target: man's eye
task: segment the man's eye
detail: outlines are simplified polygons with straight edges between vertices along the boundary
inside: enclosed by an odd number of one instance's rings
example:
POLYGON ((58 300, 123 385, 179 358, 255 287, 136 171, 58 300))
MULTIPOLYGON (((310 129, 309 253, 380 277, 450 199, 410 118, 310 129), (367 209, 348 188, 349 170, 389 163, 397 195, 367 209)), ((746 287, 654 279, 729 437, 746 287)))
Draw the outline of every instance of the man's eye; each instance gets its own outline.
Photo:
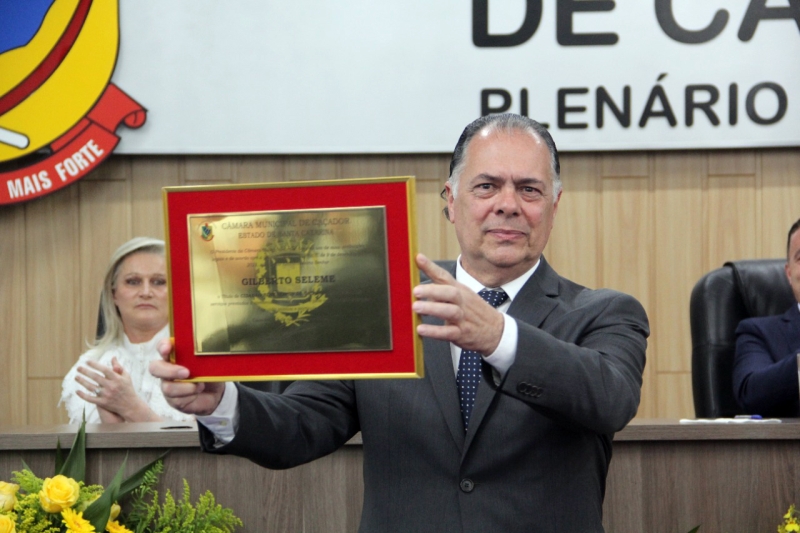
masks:
POLYGON ((130 278, 126 280, 126 284, 131 285, 137 285, 141 282, 140 279, 136 278, 130 278))
POLYGON ((166 285, 166 279, 161 279, 160 278, 152 280, 152 284, 154 285, 161 286, 166 285))
POLYGON ((542 196, 543 194, 541 190, 534 187, 529 186, 525 186, 521 188, 521 194, 528 198, 534 198, 542 196))

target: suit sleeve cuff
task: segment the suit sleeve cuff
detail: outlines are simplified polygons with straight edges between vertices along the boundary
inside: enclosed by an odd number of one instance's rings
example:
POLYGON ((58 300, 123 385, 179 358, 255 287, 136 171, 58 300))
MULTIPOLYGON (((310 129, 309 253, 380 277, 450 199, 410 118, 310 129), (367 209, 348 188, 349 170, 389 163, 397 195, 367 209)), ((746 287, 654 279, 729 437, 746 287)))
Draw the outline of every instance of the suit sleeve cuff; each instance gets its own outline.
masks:
POLYGON ((504 327, 500 342, 494 352, 483 359, 499 374, 500 378, 504 377, 506 373, 515 360, 518 341, 518 327, 515 319, 504 313, 504 327))
POLYGON ((206 416, 197 416, 197 421, 207 428, 214 436, 214 447, 220 447, 229 443, 234 439, 239 420, 238 397, 238 390, 232 382, 227 382, 221 401, 213 413, 206 416))

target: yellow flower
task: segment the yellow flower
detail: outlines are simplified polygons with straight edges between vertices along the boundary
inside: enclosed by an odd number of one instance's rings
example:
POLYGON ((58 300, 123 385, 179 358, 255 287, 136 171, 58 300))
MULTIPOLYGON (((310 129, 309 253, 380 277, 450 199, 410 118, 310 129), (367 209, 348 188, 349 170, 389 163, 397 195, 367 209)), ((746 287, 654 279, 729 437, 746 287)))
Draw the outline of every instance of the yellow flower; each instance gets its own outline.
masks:
POLYGON ((82 513, 73 510, 68 508, 61 511, 63 522, 67 529, 67 533, 95 533, 95 529, 90 522, 83 518, 82 513))
POLYGON ((106 527, 106 531, 109 533, 134 533, 124 526, 120 524, 116 521, 109 521, 106 527))
POLYGON ((16 533, 15 522, 8 515, 0 514, 0 533, 16 533))
POLYGON ((792 519, 786 524, 785 528, 785 532, 800 532, 800 527, 794 519, 792 519))
POLYGON ((13 510, 17 503, 17 499, 16 494, 19 488, 19 485, 0 481, 0 512, 7 512, 13 510))
POLYGON ((109 521, 111 521, 116 520, 116 519, 119 515, 121 511, 121 507, 117 502, 113 503, 110 510, 110 514, 109 521))
POLYGON ((57 513, 69 508, 78 500, 80 488, 76 481, 63 475, 58 475, 53 478, 46 478, 39 493, 39 497, 42 508, 49 513, 57 513))

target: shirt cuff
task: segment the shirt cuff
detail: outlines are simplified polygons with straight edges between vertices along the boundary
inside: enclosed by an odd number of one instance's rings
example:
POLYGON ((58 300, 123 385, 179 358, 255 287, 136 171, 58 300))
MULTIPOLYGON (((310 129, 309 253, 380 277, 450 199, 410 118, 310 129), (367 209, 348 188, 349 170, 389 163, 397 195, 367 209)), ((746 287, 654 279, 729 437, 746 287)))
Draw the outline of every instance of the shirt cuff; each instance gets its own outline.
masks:
POLYGON ((518 341, 518 327, 515 319, 504 313, 504 327, 501 339, 495 351, 488 356, 483 359, 496 370, 502 379, 515 361, 518 341))
POLYGON ((231 382, 227 382, 220 403, 212 414, 205 416, 196 416, 197 421, 203 424, 208 430, 212 432, 215 438, 215 447, 220 447, 229 443, 234 439, 239 420, 238 399, 238 388, 231 382))

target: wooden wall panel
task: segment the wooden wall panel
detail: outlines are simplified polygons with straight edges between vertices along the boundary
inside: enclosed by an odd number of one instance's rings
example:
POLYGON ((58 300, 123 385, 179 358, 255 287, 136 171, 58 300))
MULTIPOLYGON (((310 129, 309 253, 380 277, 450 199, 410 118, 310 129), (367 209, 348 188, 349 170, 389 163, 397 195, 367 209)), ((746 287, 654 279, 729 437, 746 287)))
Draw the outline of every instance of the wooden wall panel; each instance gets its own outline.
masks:
MULTIPOLYGON (((625 152, 621 153, 614 153, 600 154, 601 172, 601 177, 645 177, 650 175, 649 157, 647 153, 631 152, 625 152)), ((568 161, 571 156, 566 153, 564 159, 568 161)))
MULTIPOLYGON (((27 272, 25 222, 25 206, 11 206, 0 210, 0 261, 0 293, 2 300, 0 311, 0 359, 3 363, 3 370, 0 374, 0 406, 24 406, 28 398, 27 374, 28 352, 28 302, 26 290, 27 272)), ((23 408, 1 408, 0 413, 0 425, 22 425, 27 423, 27 414, 23 408)))
POLYGON ((791 226, 800 216, 800 161, 800 150, 791 150, 775 151, 769 150, 760 154, 762 191, 761 196, 763 218, 762 229, 760 240, 762 247, 761 253, 763 257, 786 257, 786 243, 788 230, 791 226))
POLYGON ((190 156, 185 158, 184 163, 184 174, 185 185, 223 184, 234 183, 234 168, 236 158, 225 156, 190 156))
POLYGON ((710 269, 719 268, 725 261, 758 257, 759 248, 756 238, 759 233, 757 229, 761 212, 756 192, 756 178, 747 176, 740 177, 733 176, 729 177, 710 177, 708 181, 708 215, 706 226, 708 230, 707 263, 710 269))
POLYGON ((563 190, 553 230, 544 254, 547 260, 559 274, 587 287, 594 288, 599 287, 602 276, 602 251, 599 230, 602 226, 600 222, 598 166, 597 156, 588 154, 577 154, 563 160, 561 169, 563 190))
MULTIPOLYGON (((610 177, 602 179, 602 243, 603 275, 600 286, 615 289, 635 296, 650 315, 652 311, 649 277, 653 269, 652 250, 652 206, 650 200, 649 179, 645 177, 610 177)), ((649 342, 647 351, 648 363, 645 368, 642 396, 638 416, 645 417, 657 416, 656 404, 657 392, 654 386, 655 357, 657 353, 653 344, 649 342)), ((626 163, 637 159, 625 158, 620 161, 626 163)))
MULTIPOLYGON (((673 418, 694 418, 694 408, 692 394, 692 383, 691 372, 655 372, 653 387, 658 391, 655 411, 658 417, 673 418)), ((659 354, 664 353, 659 350, 659 354)))
POLYGON ((432 154, 434 155, 416 155, 410 156, 406 155, 390 156, 389 174, 393 176, 404 176, 408 175, 415 176, 418 181, 431 181, 437 183, 440 191, 444 186, 444 182, 448 179, 450 157, 446 155, 432 154))
POLYGON ((746 150, 726 151, 712 152, 708 154, 708 174, 711 176, 736 176, 755 175, 757 166, 755 151, 746 150))
MULTIPOLYGON (((80 206, 80 251, 79 262, 81 266, 80 276, 81 296, 80 301, 81 337, 84 349, 86 340, 95 339, 99 304, 99 300, 103 280, 108 263, 114 251, 123 243, 133 237, 131 229, 131 207, 130 186, 129 182, 105 181, 78 182, 81 197, 80 206)), ((73 365, 69 364, 67 370, 73 365)))
POLYGON ((253 156, 251 157, 241 157, 235 162, 234 171, 234 182, 241 183, 280 182, 285 180, 285 161, 283 157, 279 156, 253 156))
POLYGON ((418 224, 417 228, 418 250, 434 260, 452 259, 456 257, 450 249, 451 244, 455 239, 451 225, 444 217, 442 210, 447 204, 439 195, 448 176, 449 158, 438 155, 422 155, 418 156, 394 156, 389 159, 389 174, 393 176, 414 176, 416 180, 416 207, 418 224))
POLYGON ((288 181, 299 181, 329 179, 336 179, 340 177, 339 170, 338 159, 332 156, 306 156, 304 157, 297 157, 287 158, 285 168, 285 179, 288 181))
POLYGON ((706 169, 706 159, 703 154, 682 153, 678 158, 673 154, 659 154, 654 157, 654 181, 656 201, 654 205, 655 233, 652 248, 655 260, 653 277, 655 298, 651 316, 652 342, 660 356, 655 363, 657 372, 691 372, 691 342, 689 326, 689 297, 696 282, 705 272, 702 247, 697 245, 693 237, 703 225, 703 196, 701 192, 705 183, 706 169))
POLYGON ((648 178, 604 178, 602 182, 602 249, 604 268, 601 286, 618 290, 632 295, 638 299, 646 309, 650 309, 650 273, 653 267, 652 254, 651 222, 652 210, 650 199, 649 182, 648 178))
POLYGON ((389 157, 372 155, 370 156, 346 156, 342 157, 339 163, 339 167, 338 176, 345 179, 350 178, 361 178, 386 177, 391 174, 389 157))
MULTIPOLYGON (((27 367, 28 378, 64 376, 82 349, 84 333, 81 323, 81 279, 82 267, 79 224, 80 199, 79 188, 73 186, 26 205, 26 272, 25 285, 27 289, 27 367)), ((102 233, 102 224, 93 229, 98 235, 102 233)))
POLYGON ((28 386, 29 401, 26 402, 27 408, 28 424, 37 425, 41 425, 60 424, 67 423, 69 419, 63 407, 59 407, 58 405, 62 389, 63 375, 55 378, 43 378, 29 379, 28 386))
MULTIPOLYGON (((787 227, 800 216, 800 151, 791 148, 771 150, 562 154, 562 172, 565 189, 546 257, 561 274, 589 287, 611 287, 631 293, 646 306, 652 329, 640 416, 692 416, 688 299, 693 284, 701 275, 730 259, 784 256, 787 227)), ((0 411, 0 423, 57 420, 64 415, 54 407, 61 380, 94 333, 102 272, 114 248, 134 235, 163 236, 160 188, 166 185, 263 182, 388 175, 416 175, 417 181, 418 247, 435 259, 453 259, 459 251, 452 226, 440 213, 445 204, 438 195, 447 177, 450 154, 405 155, 181 156, 113 156, 82 182, 20 206, 0 207, 0 268, 5 273, 0 282, 4 305, 0 327, 7 372, 0 376, 0 402, 28 402, 28 410, 0 411)))
POLYGON ((132 162, 130 158, 118 157, 112 157, 103 162, 103 164, 97 167, 80 181, 130 181, 132 174, 132 162))
POLYGON ((175 158, 159 157, 137 160, 131 160, 131 236, 146 236, 164 239, 164 216, 163 212, 162 187, 180 185, 181 165, 175 158))
POLYGON ((442 210, 444 203, 439 196, 441 184, 436 181, 428 180, 418 180, 416 184, 416 212, 417 224, 416 231, 417 235, 418 251, 426 255, 432 260, 445 259, 450 259, 453 257, 447 257, 446 232, 451 231, 450 224, 445 220, 442 210))

